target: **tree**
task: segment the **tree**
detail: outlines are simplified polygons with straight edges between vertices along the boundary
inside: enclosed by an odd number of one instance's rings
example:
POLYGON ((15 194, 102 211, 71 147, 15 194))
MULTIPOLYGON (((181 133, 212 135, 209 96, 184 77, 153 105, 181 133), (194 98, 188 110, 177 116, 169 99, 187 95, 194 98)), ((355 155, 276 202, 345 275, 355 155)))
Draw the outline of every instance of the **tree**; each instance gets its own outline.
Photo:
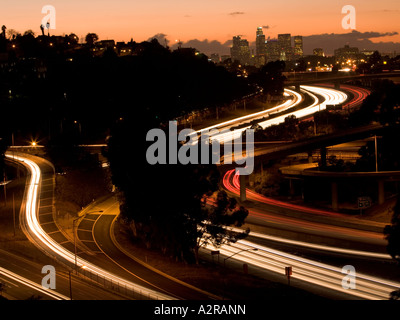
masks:
POLYGON ((5 25, 3 25, 2 28, 2 33, 4 40, 6 37, 6 29, 7 29, 5 25))
POLYGON ((224 227, 229 226, 241 226, 248 213, 244 208, 236 208, 236 202, 230 199, 223 193, 218 193, 215 207, 207 207, 206 199, 218 191, 220 175, 216 165, 198 164, 160 164, 150 165, 144 156, 150 143, 146 142, 146 134, 157 121, 153 116, 142 111, 132 119, 127 118, 122 121, 112 130, 105 153, 109 161, 113 184, 116 186, 120 205, 121 218, 129 225, 134 238, 139 240, 149 248, 156 248, 169 255, 188 262, 198 261, 198 249, 206 243, 213 243, 217 246, 237 239, 247 234, 236 233, 224 227), (133 146, 136 156, 132 157, 132 150, 129 145, 133 146), (136 122, 137 116, 141 119, 140 123, 136 122), (207 239, 198 241, 203 235, 207 239))
POLYGON ((24 36, 29 36, 34 37, 35 35, 34 31, 30 29, 24 32, 24 36))
POLYGON ((229 198, 225 191, 218 191, 216 199, 215 206, 211 208, 204 207, 203 211, 204 213, 202 217, 197 221, 196 244, 193 248, 197 265, 199 262, 199 258, 198 253, 200 248, 210 244, 217 248, 224 244, 234 243, 238 240, 245 238, 250 233, 250 228, 243 231, 235 231, 233 227, 237 228, 242 226, 248 214, 248 210, 241 206, 238 209, 236 200, 233 198, 229 198))
POLYGON ((355 126, 368 124, 372 121, 378 121, 385 125, 393 125, 400 122, 400 107, 399 109, 400 101, 400 85, 393 83, 393 81, 386 79, 381 80, 376 80, 373 84, 372 92, 369 96, 365 98, 360 108, 350 114, 349 119, 350 125, 355 126))
POLYGON ((91 47, 93 46, 96 41, 98 41, 99 38, 97 34, 95 33, 88 33, 85 38, 85 40, 88 46, 91 47))
POLYGON ((79 40, 79 38, 76 34, 72 33, 67 36, 65 37, 67 37, 69 42, 73 45, 74 45, 78 44, 79 40))
POLYGON ((284 81, 286 78, 283 74, 286 65, 284 61, 277 61, 273 62, 269 62, 264 66, 260 68, 259 72, 254 73, 249 76, 250 82, 254 83, 263 88, 263 94, 282 95, 284 90, 284 81))
POLYGON ((13 40, 19 35, 21 34, 17 31, 13 29, 8 29, 7 33, 10 40, 13 40))

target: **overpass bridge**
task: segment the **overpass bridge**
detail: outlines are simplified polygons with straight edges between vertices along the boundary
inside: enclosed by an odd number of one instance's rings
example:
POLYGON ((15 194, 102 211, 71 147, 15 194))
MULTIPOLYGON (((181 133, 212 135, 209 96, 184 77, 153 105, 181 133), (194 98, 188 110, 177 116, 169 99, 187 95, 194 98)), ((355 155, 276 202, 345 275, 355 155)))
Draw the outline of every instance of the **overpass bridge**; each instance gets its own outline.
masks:
MULTIPOLYGON (((294 154, 305 152, 309 154, 310 162, 312 159, 312 150, 320 149, 321 161, 322 164, 326 163, 326 148, 330 146, 367 138, 377 135, 381 135, 390 127, 379 124, 371 124, 371 125, 355 128, 345 130, 331 134, 313 137, 303 141, 291 142, 280 145, 258 147, 254 153, 254 167, 256 168, 270 161, 281 159, 294 154)), ((378 198, 380 204, 384 202, 384 181, 392 175, 392 173, 382 173, 376 173, 356 174, 349 178, 359 177, 372 178, 378 182, 378 187, 379 193, 378 198)), ((321 173, 316 175, 327 178, 332 178, 332 207, 335 212, 338 208, 338 194, 337 190, 338 186, 337 182, 334 178, 338 178, 332 173, 325 175, 321 173)), ((241 175, 239 179, 240 183, 240 197, 241 201, 246 200, 246 187, 248 180, 248 176, 241 175)), ((306 176, 303 170, 297 170, 295 174, 289 170, 285 170, 281 173, 296 176, 306 176)), ((238 167, 234 164, 223 165, 223 171, 227 171, 238 167)), ((340 178, 349 177, 349 174, 345 174, 340 178)), ((396 176, 400 176, 397 172, 396 176)))

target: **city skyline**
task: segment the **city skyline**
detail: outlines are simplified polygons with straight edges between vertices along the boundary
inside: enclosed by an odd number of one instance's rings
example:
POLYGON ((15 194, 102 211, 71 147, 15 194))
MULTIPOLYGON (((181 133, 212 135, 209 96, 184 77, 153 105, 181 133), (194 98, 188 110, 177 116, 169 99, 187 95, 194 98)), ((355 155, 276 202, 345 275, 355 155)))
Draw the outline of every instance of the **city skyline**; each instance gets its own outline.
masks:
MULTIPOLYGON (((313 48, 309 48, 307 43, 316 38, 329 38, 333 35, 344 39, 348 35, 359 35, 358 41, 366 44, 375 44, 381 46, 400 48, 400 35, 395 31, 400 29, 398 5, 396 1, 388 0, 382 1, 377 4, 358 0, 351 2, 356 10, 357 25, 355 30, 342 28, 342 8, 349 3, 343 1, 320 3, 316 5, 315 1, 307 0, 300 3, 290 0, 283 3, 267 3, 257 0, 253 0, 243 3, 223 0, 216 2, 207 1, 200 3, 189 1, 172 0, 164 1, 155 0, 144 3, 134 3, 122 0, 112 2, 87 0, 82 2, 56 0, 49 3, 22 0, 17 3, 7 0, 3 4, 3 9, 0 15, 0 23, 21 33, 29 29, 33 30, 36 34, 40 33, 40 22, 44 15, 41 10, 44 5, 49 4, 56 8, 57 28, 50 34, 59 35, 75 33, 81 38, 91 31, 97 33, 100 40, 113 39, 117 41, 128 41, 132 38, 138 42, 145 41, 154 37, 163 37, 171 47, 180 41, 184 44, 199 43, 210 53, 219 47, 219 54, 228 53, 232 38, 239 35, 248 40, 252 46, 255 41, 255 29, 262 26, 266 38, 276 38, 278 34, 302 35, 304 38, 305 54, 312 54, 313 48)), ((350 42, 345 39, 340 46, 350 42)), ((330 49, 326 49, 327 54, 332 53, 330 49)))

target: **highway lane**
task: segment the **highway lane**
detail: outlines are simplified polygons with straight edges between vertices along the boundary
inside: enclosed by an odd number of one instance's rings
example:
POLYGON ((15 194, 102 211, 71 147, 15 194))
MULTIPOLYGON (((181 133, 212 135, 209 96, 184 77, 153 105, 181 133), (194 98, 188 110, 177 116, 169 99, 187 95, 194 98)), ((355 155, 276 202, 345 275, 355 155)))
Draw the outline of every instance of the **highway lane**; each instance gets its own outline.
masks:
MULTIPOLYGON (((316 112, 326 109, 326 105, 335 105, 344 103, 348 98, 346 93, 334 89, 309 86, 301 86, 301 90, 310 96, 313 102, 309 105, 303 108, 264 120, 258 122, 258 125, 264 129, 273 125, 277 125, 284 122, 285 118, 292 115, 299 119, 305 118, 310 116, 316 112), (322 96, 322 101, 317 97, 322 96)), ((241 137, 244 131, 251 128, 249 119, 243 120, 239 118, 240 122, 235 122, 236 119, 213 126, 213 128, 216 128, 220 131, 210 136, 211 141, 217 141, 221 144, 228 141, 232 141, 241 137), (238 124, 243 125, 241 128, 235 128, 238 124)), ((211 127, 198 130, 198 133, 211 128, 211 127)), ((251 120, 260 119, 260 117, 255 117, 251 120)), ((293 108, 293 104, 291 107, 286 109, 293 108)))
MULTIPOLYGON (((253 267, 257 267, 261 273, 267 273, 282 274, 285 266, 291 265, 295 273, 296 285, 302 288, 317 291, 322 287, 333 292, 333 296, 339 295, 341 299, 387 299, 390 293, 400 287, 400 283, 390 278, 390 273, 385 273, 388 267, 382 269, 383 276, 369 276, 374 273, 374 266, 383 267, 391 258, 386 254, 349 250, 327 246, 324 248, 320 245, 314 247, 309 243, 302 243, 298 241, 287 241, 287 239, 279 239, 255 232, 251 232, 249 238, 245 240, 241 240, 234 244, 223 246, 219 248, 206 247, 207 250, 219 250, 223 258, 236 254, 234 259, 243 263, 247 263, 253 267), (343 289, 341 282, 344 276, 340 269, 346 264, 356 265, 358 289, 354 290, 343 289), (258 248, 257 252, 239 252, 250 248, 258 248), (330 263, 325 262, 327 256, 330 263), (364 264, 365 260, 372 263, 364 264)), ((112 227, 113 215, 100 215, 95 224, 104 224, 97 230, 93 227, 95 238, 101 239, 112 227)), ((113 251, 114 244, 105 238, 106 242, 96 240, 101 249, 107 252, 113 251)), ((396 271, 394 263, 390 263, 390 271, 396 271)), ((115 258, 119 263, 123 263, 118 254, 115 258)))
MULTIPOLYGON (((35 182, 31 187, 29 192, 27 193, 30 194, 37 196, 37 190, 38 182, 35 182)), ((87 268, 91 268, 93 272, 93 267, 89 265, 89 267, 87 264, 83 264, 79 262, 80 263, 80 267, 84 266, 87 268)), ((33 165, 31 168, 33 173, 34 171, 37 176, 37 172, 35 172, 35 169, 33 165)), ((34 215, 28 215, 29 219, 33 217, 34 219, 34 215)), ((64 254, 63 257, 65 258, 70 258, 70 256, 68 257, 68 256, 64 254)), ((33 207, 30 208, 27 206, 28 209, 32 211, 33 211, 32 209, 33 207)), ((36 228, 36 232, 38 229, 39 228, 36 228)), ((57 232, 56 230, 53 232, 57 232)), ((32 222, 35 223, 35 222, 36 221, 32 222)), ((32 227, 31 230, 33 230, 32 227)), ((53 250, 55 250, 54 247, 53 250)), ((29 164, 28 166, 30 166, 29 164)), ((60 249, 59 247, 58 249, 60 249)))
MULTIPOLYGON (((346 248, 359 248, 365 251, 369 250, 374 252, 385 253, 387 243, 382 233, 385 223, 380 223, 365 221, 356 218, 352 218, 347 215, 338 213, 290 203, 269 198, 259 194, 249 189, 246 189, 247 198, 254 203, 252 204, 248 203, 249 216, 247 221, 256 225, 263 226, 268 226, 276 229, 275 235, 284 234, 290 238, 299 240, 308 238, 309 240, 311 235, 315 235, 313 241, 323 241, 326 243, 334 243, 346 248)), ((224 188, 235 196, 239 196, 240 192, 239 177, 234 170, 229 170, 223 178, 223 184, 224 188)))
MULTIPOLYGON (((270 116, 274 116, 274 114, 283 112, 294 108, 304 101, 303 96, 295 91, 289 89, 285 89, 285 94, 292 95, 292 99, 288 100, 284 103, 276 107, 242 117, 237 118, 227 121, 196 131, 196 134, 200 134, 205 131, 210 133, 210 139, 213 141, 218 141, 220 144, 240 138, 242 134, 246 129, 251 128, 250 123, 255 120, 268 119, 258 124, 264 127, 263 123, 268 123, 268 125, 276 124, 284 121, 284 118, 290 115, 291 113, 281 116, 274 117, 269 120, 270 116), (212 131, 217 130, 219 131, 212 131)), ((318 102, 318 98, 310 92, 306 92, 313 100, 312 107, 318 102)))
POLYGON ((68 300, 69 298, 49 289, 45 288, 29 279, 22 276, 0 266, 0 283, 4 286, 1 295, 9 300, 68 300))
MULTIPOLYGON (((48 201, 39 201, 41 193, 42 177, 42 169, 44 174, 43 177, 55 171, 52 165, 45 160, 34 156, 14 153, 6 153, 6 157, 12 160, 18 161, 25 166, 30 174, 27 184, 23 209, 20 214, 20 220, 21 226, 28 239, 44 252, 50 256, 55 258, 62 263, 68 266, 75 266, 75 254, 69 250, 58 242, 55 237, 59 235, 60 231, 57 227, 55 221, 40 222, 41 208, 48 208, 52 206, 52 198, 42 198, 48 201), (46 232, 43 228, 47 228, 46 232)), ((152 299, 170 300, 172 297, 126 280, 107 271, 79 257, 77 258, 76 263, 77 268, 84 270, 86 276, 90 277, 94 282, 94 279, 103 280, 103 286, 109 285, 112 289, 117 282, 119 287, 123 287, 126 292, 135 292, 136 296, 145 297, 152 299)), ((47 210, 44 214, 49 218, 51 215, 47 210)))
POLYGON ((8 299, 23 300, 30 299, 32 296, 41 300, 70 300, 72 294, 72 299, 77 300, 98 300, 102 299, 111 300, 120 300, 125 298, 120 295, 117 295, 93 284, 90 284, 77 277, 73 273, 69 274, 69 270, 57 263, 50 257, 41 259, 40 262, 31 260, 9 252, 4 250, 0 250, 0 282, 6 283, 6 288, 5 293, 8 299), (52 265, 55 269, 55 280, 56 290, 48 289, 42 287, 42 281, 46 274, 41 273, 44 265, 52 265))
POLYGON ((234 127, 249 123, 254 120, 260 119, 264 117, 268 117, 273 114, 287 110, 291 108, 295 107, 304 101, 303 96, 296 91, 286 88, 284 90, 284 95, 287 100, 279 105, 259 112, 253 113, 226 121, 221 122, 215 125, 210 126, 196 131, 197 134, 200 134, 211 130, 216 129, 220 131, 229 130, 234 127))
MULTIPOLYGON (((345 277, 349 275, 341 269, 345 266, 339 267, 309 259, 278 250, 246 240, 240 240, 235 243, 230 245, 223 245, 218 249, 224 260, 228 258, 248 264, 251 268, 256 267, 266 271, 268 273, 273 273, 279 275, 285 275, 285 267, 292 266, 292 279, 297 280, 296 286, 306 288, 313 285, 335 291, 342 294, 358 299, 379 300, 388 300, 391 292, 400 289, 399 282, 358 272, 353 273, 352 282, 353 285, 349 288, 349 283, 345 277)), ((211 246, 207 246, 207 250, 216 250, 211 246)), ((345 264, 347 265, 353 261, 349 258, 345 264)))
POLYGON ((119 204, 112 196, 110 198, 100 203, 93 204, 95 207, 88 209, 91 213, 97 210, 102 210, 102 213, 86 215, 78 227, 78 238, 96 255, 81 253, 79 255, 92 262, 117 274, 125 279, 138 282, 142 285, 164 293, 179 299, 200 300, 219 299, 219 297, 189 285, 165 274, 153 268, 142 261, 134 257, 134 253, 129 253, 116 243, 113 233, 113 223, 119 213, 119 204))

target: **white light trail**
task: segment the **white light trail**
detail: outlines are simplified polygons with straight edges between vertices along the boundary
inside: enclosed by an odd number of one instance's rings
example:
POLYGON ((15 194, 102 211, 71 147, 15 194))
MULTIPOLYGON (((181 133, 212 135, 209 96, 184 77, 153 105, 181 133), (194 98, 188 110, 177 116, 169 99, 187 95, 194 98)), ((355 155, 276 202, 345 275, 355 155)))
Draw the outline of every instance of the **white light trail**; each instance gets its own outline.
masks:
MULTIPOLYGON (((316 112, 326 109, 326 105, 335 105, 343 103, 347 100, 347 95, 343 92, 328 88, 323 88, 311 86, 301 86, 302 90, 306 90, 313 100, 313 103, 309 106, 274 118, 259 122, 258 124, 264 129, 273 125, 277 125, 284 122, 286 117, 293 115, 297 118, 301 118, 312 115, 316 112), (321 95, 324 99, 320 104, 315 94, 321 95)), ((250 128, 251 124, 242 128, 214 135, 210 139, 216 140, 220 143, 227 141, 232 141, 239 138, 245 130, 250 128)), ((233 119, 228 123, 223 123, 201 130, 209 130, 212 128, 221 128, 228 129, 224 127, 227 124, 231 124, 237 119, 233 119)), ((296 102, 289 106, 286 106, 285 109, 292 108, 302 101, 297 99, 296 102)), ((299 95, 296 91, 290 91, 294 94, 299 95)), ((250 121, 245 121, 240 123, 247 123, 250 121)), ((282 112, 282 109, 278 110, 282 112)))
MULTIPOLYGON (((336 247, 321 245, 300 241, 287 239, 268 235, 254 232, 250 232, 249 236, 253 236, 258 238, 262 238, 268 240, 287 244, 291 244, 296 246, 300 246, 318 250, 334 252, 338 253, 351 255, 355 255, 372 258, 383 259, 392 259, 390 255, 382 253, 372 252, 357 250, 347 249, 336 247)), ((242 232, 243 230, 238 229, 242 232)))
MULTIPOLYGON (((233 259, 259 267, 272 272, 284 275, 285 267, 292 266, 292 278, 327 288, 364 299, 375 300, 385 300, 389 299, 390 293, 400 288, 400 283, 382 279, 356 272, 356 289, 346 289, 342 287, 342 280, 347 274, 342 273, 342 269, 337 267, 304 258, 260 245, 244 240, 240 240, 232 245, 223 245, 218 249, 222 255, 229 256, 235 255, 233 259), (253 251, 256 247, 257 251, 253 251)), ((217 250, 211 245, 205 248, 211 250, 217 250)))
MULTIPOLYGON (((75 264, 75 254, 67 250, 50 237, 42 228, 38 220, 38 192, 41 179, 41 172, 39 166, 33 161, 23 156, 6 153, 6 157, 19 161, 28 169, 31 174, 30 180, 26 194, 25 211, 25 218, 30 240, 37 244, 40 247, 66 260, 73 265, 75 264)), ((77 268, 80 268, 84 267, 86 271, 104 278, 126 288, 142 295, 151 297, 162 300, 170 300, 175 298, 170 296, 147 288, 126 280, 107 271, 102 269, 91 263, 77 256, 77 268)))
POLYGON ((29 287, 46 295, 54 299, 59 300, 69 300, 70 298, 63 295, 53 290, 45 288, 42 286, 32 281, 10 271, 1 267, 0 268, 0 274, 9 278, 25 286, 29 287))
POLYGON ((295 106, 302 102, 302 96, 295 91, 289 89, 285 89, 283 94, 287 97, 292 95, 293 99, 289 99, 283 103, 279 105, 272 108, 255 113, 250 114, 230 120, 216 124, 217 125, 210 126, 196 131, 196 133, 200 134, 204 131, 207 131, 218 128, 220 130, 229 129, 233 124, 236 126, 245 123, 247 123, 252 120, 257 119, 263 116, 282 111, 295 106))

